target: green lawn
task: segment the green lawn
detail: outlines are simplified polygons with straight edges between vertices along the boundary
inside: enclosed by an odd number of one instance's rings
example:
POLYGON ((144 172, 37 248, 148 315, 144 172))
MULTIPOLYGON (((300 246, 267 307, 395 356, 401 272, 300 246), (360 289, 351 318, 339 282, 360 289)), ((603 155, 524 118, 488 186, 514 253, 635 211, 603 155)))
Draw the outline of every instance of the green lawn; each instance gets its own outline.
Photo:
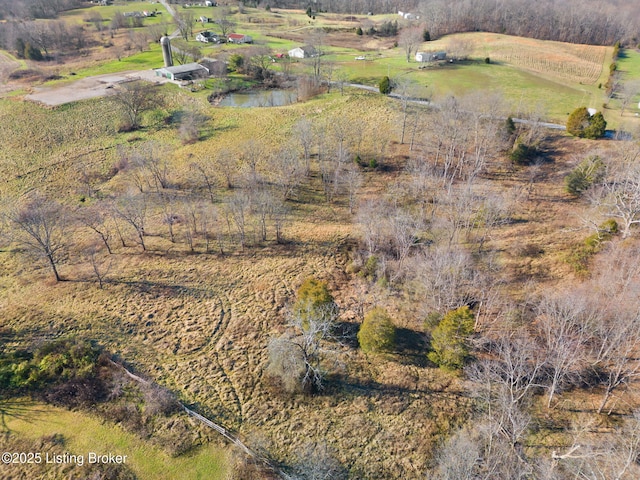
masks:
POLYGON ((108 27, 109 23, 116 12, 153 11, 157 10, 161 14, 154 17, 147 17, 143 19, 143 25, 166 22, 172 22, 172 18, 164 8, 161 3, 143 2, 116 2, 115 4, 107 6, 95 6, 87 8, 76 9, 67 11, 60 14, 60 18, 70 21, 83 22, 89 17, 97 13, 101 15, 104 21, 104 26, 108 27))
POLYGON ((640 51, 629 49, 621 49, 617 62, 619 71, 623 72, 624 80, 640 80, 640 51))
POLYGON ((34 403, 23 408, 20 418, 6 417, 8 428, 17 435, 31 439, 35 439, 60 433, 65 438, 65 449, 72 454, 87 456, 88 451, 102 454, 127 455, 126 465, 141 479, 165 480, 186 479, 223 479, 226 472, 225 455, 223 451, 212 445, 201 447, 192 453, 173 458, 168 455, 159 448, 146 442, 116 426, 102 423, 94 417, 77 412, 69 411, 44 404, 34 403))
POLYGON ((163 65, 163 59, 160 45, 151 43, 147 51, 136 53, 130 56, 108 62, 100 63, 80 70, 74 71, 74 75, 69 76, 71 72, 62 67, 60 71, 60 75, 65 76, 64 80, 56 80, 45 83, 45 85, 54 85, 59 83, 72 81, 91 76, 134 70, 143 70, 147 69, 158 68, 163 65))

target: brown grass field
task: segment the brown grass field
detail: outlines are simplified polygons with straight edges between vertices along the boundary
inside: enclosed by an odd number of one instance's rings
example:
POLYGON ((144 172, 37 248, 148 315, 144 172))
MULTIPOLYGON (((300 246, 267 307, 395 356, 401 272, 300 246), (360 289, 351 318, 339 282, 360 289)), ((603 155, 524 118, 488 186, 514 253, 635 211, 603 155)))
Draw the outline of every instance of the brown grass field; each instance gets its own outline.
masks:
MULTIPOLYGON (((276 244, 272 232, 264 243, 251 237, 246 251, 227 244, 225 254, 204 253, 204 242, 198 239, 193 253, 186 247, 184 225, 176 225, 177 244, 169 241, 159 208, 151 209, 147 231, 148 250, 144 254, 132 243, 116 247, 105 287, 100 289, 80 248, 96 240, 89 230, 76 229, 70 254, 60 268, 65 282, 53 283, 49 270, 9 241, 0 244, 0 327, 15 333, 15 344, 23 346, 70 334, 94 339, 137 372, 175 392, 183 402, 235 432, 252 448, 265 448, 277 462, 291 465, 309 442, 324 443, 349 470, 353 478, 422 479, 442 441, 470 417, 474 402, 460 377, 427 365, 424 341, 424 319, 407 292, 370 283, 351 273, 360 234, 344 198, 325 203, 318 166, 313 161, 311 173, 290 205, 292 218, 284 230, 285 244, 276 244), (265 374, 268 341, 286 330, 287 311, 301 282, 311 276, 327 281, 341 311, 340 321, 353 330, 362 321, 362 312, 377 306, 387 307, 401 331, 402 348, 392 354, 365 356, 351 340, 333 344, 334 353, 323 361, 330 374, 325 389, 317 395, 283 395, 265 374)), ((70 208, 80 208, 86 200, 79 174, 85 169, 98 174, 100 196, 119 195, 132 185, 127 173, 112 173, 120 150, 152 140, 171 148, 170 176, 173 184, 187 191, 195 183, 192 162, 212 159, 223 149, 239 159, 249 138, 264 148, 257 170, 271 180, 267 154, 286 142, 296 121, 304 117, 324 125, 348 128, 365 160, 374 155, 384 159, 382 168, 365 170, 361 197, 378 197, 391 187, 402 188, 409 148, 398 143, 400 116, 397 102, 383 96, 357 92, 333 93, 287 107, 256 109, 211 108, 204 99, 165 85, 166 107, 145 119, 143 130, 118 134, 115 106, 106 99, 82 101, 50 109, 13 97, 0 100, 0 207, 8 208, 35 189, 60 199, 70 208), (186 106, 210 115, 205 135, 195 144, 181 144, 176 125, 164 120, 186 106)), ((581 282, 564 259, 589 233, 581 219, 589 206, 570 197, 564 190, 564 178, 593 148, 615 148, 612 141, 589 142, 551 133, 545 141, 553 161, 519 169, 499 154, 478 181, 488 191, 509 192, 514 200, 513 222, 496 227, 485 248, 494 252, 499 281, 511 300, 518 301, 543 288, 570 288, 581 282)), ((506 63, 555 81, 581 83, 595 90, 611 49, 543 42, 486 34, 455 35, 428 44, 428 49, 446 49, 450 42, 470 42, 473 55, 506 63)), ((563 393, 561 407, 539 415, 549 417, 549 429, 541 428, 526 447, 549 454, 550 446, 562 441, 553 435, 553 427, 594 409, 599 399, 596 393, 563 393)), ((337 31, 327 34, 330 45, 387 52, 388 40, 358 39, 352 32, 337 31)), ((617 409, 626 413, 636 405, 635 384, 631 393, 624 391, 617 409)), ((220 202, 230 195, 219 178, 215 194, 220 202)), ((304 33, 292 32, 284 38, 303 41, 304 33)), ((99 47, 91 62, 109 50, 99 47)))

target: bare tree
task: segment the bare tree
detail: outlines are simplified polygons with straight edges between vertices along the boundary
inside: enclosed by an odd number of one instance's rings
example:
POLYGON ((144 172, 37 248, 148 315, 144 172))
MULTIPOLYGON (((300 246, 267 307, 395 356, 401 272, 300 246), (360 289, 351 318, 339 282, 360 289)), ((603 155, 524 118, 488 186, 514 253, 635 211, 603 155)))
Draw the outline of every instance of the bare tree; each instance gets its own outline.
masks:
POLYGON ((214 21, 219 27, 221 31, 222 36, 225 37, 230 33, 232 33, 236 26, 236 22, 231 18, 231 14, 229 8, 225 6, 221 6, 214 9, 214 21))
POLYGON ((191 44, 184 40, 177 39, 177 40, 172 41, 172 55, 176 62, 180 64, 184 64, 192 62, 196 62, 202 58, 202 51, 197 45, 191 44))
POLYGON ((109 241, 111 238, 111 231, 108 224, 110 220, 108 213, 110 209, 110 206, 105 204, 98 203, 78 210, 76 216, 81 223, 97 234, 107 250, 109 254, 113 254, 109 241))
POLYGON ((578 294, 565 294, 557 296, 548 296, 541 299, 537 306, 537 319, 535 325, 546 355, 546 370, 548 374, 548 396, 547 407, 550 407, 555 394, 562 389, 571 375, 578 375, 584 366, 589 335, 587 327, 591 322, 589 321, 590 311, 582 296, 578 294))
POLYGON ((122 220, 133 228, 136 234, 136 240, 144 252, 146 250, 145 238, 146 234, 145 227, 147 219, 147 212, 148 202, 146 196, 143 194, 131 195, 133 194, 127 194, 120 197, 114 207, 114 211, 122 220))
POLYGON ((154 86, 151 84, 141 81, 121 83, 116 90, 114 88, 114 93, 110 98, 119 106, 126 121, 125 125, 122 128, 130 130, 134 130, 140 127, 141 118, 143 113, 160 105, 161 100, 154 86))
POLYGON ((189 36, 193 36, 193 26, 195 22, 195 16, 193 12, 189 11, 184 11, 180 12, 176 12, 174 16, 174 20, 177 27, 184 41, 189 41, 189 36))
POLYGON ((337 311, 336 305, 332 303, 319 307, 309 306, 305 311, 294 313, 289 324, 290 330, 282 336, 271 340, 269 346, 269 365, 266 372, 273 377, 281 380, 286 391, 292 393, 296 391, 310 391, 314 389, 321 389, 324 377, 324 372, 321 366, 321 361, 328 352, 324 343, 331 338, 337 311))
POLYGON ((269 161, 270 169, 273 173, 274 178, 274 182, 277 186, 283 200, 287 200, 295 197, 297 188, 305 174, 305 165, 294 145, 289 143, 284 145, 272 155, 269 161))
POLYGON ((354 163, 348 165, 344 174, 344 181, 349 201, 349 212, 353 215, 356 204, 357 195, 363 183, 364 179, 359 167, 359 166, 354 163))
POLYGON ((623 83, 621 88, 618 88, 616 96, 619 98, 621 111, 620 115, 623 116, 626 108, 632 103, 634 99, 640 92, 640 81, 636 80, 634 81, 629 81, 623 83))
POLYGON ((616 168, 610 169, 613 178, 603 183, 600 188, 595 190, 592 200, 595 205, 603 209, 605 215, 619 219, 622 223, 622 238, 630 237, 632 226, 640 223, 640 168, 636 161, 640 152, 637 148, 625 151, 616 168))
POLYGON ((66 210, 57 202, 38 193, 21 205, 14 211, 8 213, 8 219, 16 234, 15 239, 32 254, 45 259, 54 274, 56 281, 62 281, 58 268, 65 255, 67 244, 67 237, 66 232, 68 224, 66 210))
POLYGON ((96 278, 100 289, 102 289, 113 264, 112 258, 106 259, 100 258, 100 250, 96 244, 93 244, 88 247, 87 258, 92 268, 93 273, 96 278))
POLYGON ((317 444, 309 443, 298 454, 298 458, 294 468, 296 478, 300 480, 346 480, 348 477, 348 471, 343 467, 330 450, 325 443, 317 444))
POLYGON ((407 62, 411 62, 411 56, 415 49, 423 42, 422 35, 422 29, 419 27, 406 27, 401 30, 399 37, 398 44, 404 51, 407 62))
POLYGON ((249 211, 251 200, 249 196, 244 191, 239 191, 232 196, 227 205, 228 212, 236 228, 241 249, 244 251, 246 244, 247 225, 249 220, 249 211))

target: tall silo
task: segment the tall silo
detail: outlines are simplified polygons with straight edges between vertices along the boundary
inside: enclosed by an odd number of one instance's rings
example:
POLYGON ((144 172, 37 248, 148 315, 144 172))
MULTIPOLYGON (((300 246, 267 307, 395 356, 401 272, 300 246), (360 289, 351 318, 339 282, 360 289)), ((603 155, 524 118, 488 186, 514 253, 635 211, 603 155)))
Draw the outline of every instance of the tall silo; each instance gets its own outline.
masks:
POLYGON ((173 66, 172 54, 171 49, 170 40, 168 36, 163 36, 160 41, 162 48, 164 63, 164 67, 169 67, 173 66))

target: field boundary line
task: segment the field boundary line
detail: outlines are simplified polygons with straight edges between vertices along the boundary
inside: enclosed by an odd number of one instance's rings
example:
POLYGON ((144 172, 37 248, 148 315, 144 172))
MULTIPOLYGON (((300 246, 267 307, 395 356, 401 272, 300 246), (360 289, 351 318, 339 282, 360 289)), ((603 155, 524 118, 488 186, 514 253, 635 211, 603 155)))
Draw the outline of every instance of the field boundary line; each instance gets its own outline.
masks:
MULTIPOLYGON (((253 451, 247 446, 235 435, 229 430, 197 412, 189 408, 181 402, 177 401, 178 404, 183 411, 201 423, 216 431, 228 441, 243 451, 247 455, 260 462, 281 478, 285 480, 296 480, 284 472, 277 467, 267 458, 253 451)), ((148 386, 156 384, 135 374, 129 370, 122 364, 109 359, 109 362, 120 369, 130 378, 136 382, 148 386)))

